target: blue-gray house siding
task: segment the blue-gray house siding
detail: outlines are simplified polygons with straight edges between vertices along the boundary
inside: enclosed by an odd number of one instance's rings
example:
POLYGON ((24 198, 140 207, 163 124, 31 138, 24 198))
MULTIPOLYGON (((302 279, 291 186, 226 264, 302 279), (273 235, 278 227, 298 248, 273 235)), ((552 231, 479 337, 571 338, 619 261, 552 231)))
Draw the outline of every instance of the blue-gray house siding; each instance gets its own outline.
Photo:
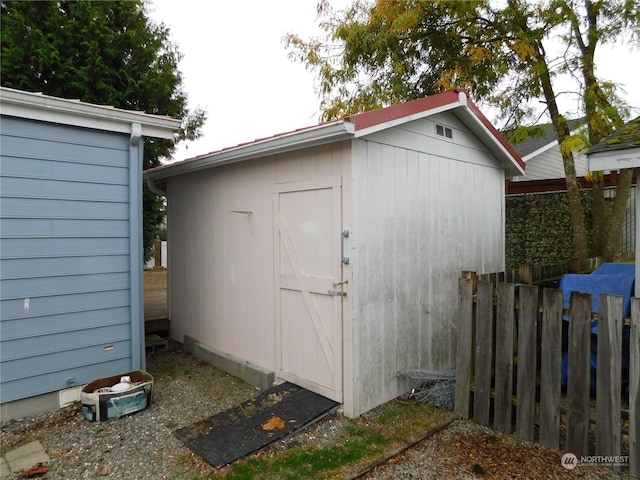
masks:
POLYGON ((144 367, 142 289, 141 225, 142 141, 132 145, 128 134, 91 129, 7 116, 2 116, 0 123, 0 402, 4 403, 87 383, 94 379, 144 367))

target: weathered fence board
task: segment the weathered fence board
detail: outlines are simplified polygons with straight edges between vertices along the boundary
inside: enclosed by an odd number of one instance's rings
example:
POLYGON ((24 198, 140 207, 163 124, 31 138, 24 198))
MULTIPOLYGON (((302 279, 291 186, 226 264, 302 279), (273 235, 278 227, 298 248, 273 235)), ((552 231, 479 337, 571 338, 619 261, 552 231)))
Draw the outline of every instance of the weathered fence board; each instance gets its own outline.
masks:
POLYGON ((500 283, 498 277, 477 276, 471 273, 459 283, 458 363, 455 410, 460 415, 486 425, 493 419, 493 428, 508 434, 513 430, 518 438, 539 442, 546 446, 572 453, 579 457, 594 454, 589 448, 589 434, 595 432, 595 455, 607 457, 620 457, 628 443, 629 475, 639 477, 640 470, 640 299, 632 298, 631 320, 623 319, 623 297, 608 295, 599 296, 599 313, 592 314, 592 298, 590 294, 572 293, 569 311, 563 310, 563 296, 560 290, 545 288, 540 299, 538 287, 500 283), (629 403, 627 436, 622 399, 622 357, 629 346, 629 403), (592 340, 597 340, 597 354, 595 416, 590 415, 592 406, 591 371, 592 340), (567 372, 566 404, 562 402, 562 368, 567 372), (591 334, 592 320, 598 321, 598 335, 591 334), (539 411, 539 433, 536 440, 535 420, 539 411), (561 422, 565 422, 566 439, 561 436, 561 422), (563 367, 563 353, 567 355, 568 365, 563 367), (627 331, 630 335, 630 346, 626 344, 627 331))
POLYGON ((597 350, 596 397, 597 398, 596 413, 597 418, 596 447, 599 454, 620 456, 621 452, 620 438, 621 406, 621 374, 623 307, 623 296, 601 295, 599 302, 599 318, 597 350))
POLYGON ((630 464, 630 475, 636 477, 640 476, 640 368, 640 298, 632 298, 632 310, 630 330, 630 375, 629 382, 630 386, 629 397, 629 442, 630 464))
POLYGON ((574 292, 571 295, 571 309, 569 323, 568 365, 567 384, 568 409, 567 416, 567 450, 579 456, 588 455, 589 410, 590 402, 589 395, 584 394, 590 390, 590 354, 591 306, 591 295, 574 292))
POLYGON ((495 398, 494 429, 504 433, 511 433, 513 381, 513 350, 514 306, 515 289, 513 284, 499 283, 497 289, 496 337, 495 380, 495 398))
POLYGON ((455 412, 465 418, 469 418, 469 409, 471 373, 472 331, 473 320, 472 316, 473 304, 473 280, 470 278, 459 278, 459 285, 458 312, 457 337, 456 391, 455 412))
POLYGON ((562 339, 562 310, 563 304, 562 291, 546 288, 543 292, 543 313, 541 339, 541 366, 540 395, 540 443, 550 448, 559 449, 560 441, 560 411, 561 389, 562 339))
POLYGON ((523 440, 534 441, 535 422, 536 368, 536 357, 538 310, 538 286, 521 285, 518 290, 520 306, 517 327, 517 353, 518 357, 517 366, 517 380, 516 389, 518 401, 516 408, 516 435, 523 440))
POLYGON ((475 370, 473 420, 478 423, 489 426, 490 413, 492 357, 493 356, 492 343, 493 319, 493 287, 491 283, 480 280, 477 285, 478 297, 476 312, 475 370))

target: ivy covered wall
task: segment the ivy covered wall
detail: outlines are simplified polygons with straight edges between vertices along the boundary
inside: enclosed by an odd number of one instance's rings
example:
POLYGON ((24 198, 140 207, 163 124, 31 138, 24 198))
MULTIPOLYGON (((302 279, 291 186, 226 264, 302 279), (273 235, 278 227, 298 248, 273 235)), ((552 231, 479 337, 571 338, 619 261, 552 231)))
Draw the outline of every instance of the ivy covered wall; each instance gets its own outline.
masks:
MULTIPOLYGON (((571 260, 574 254, 571 223, 567 196, 566 192, 515 195, 506 196, 506 269, 514 269, 523 264, 531 264, 535 266, 541 266, 561 263, 571 260)), ((583 190, 581 194, 586 216, 588 233, 591 231, 592 213, 591 190, 583 190)))

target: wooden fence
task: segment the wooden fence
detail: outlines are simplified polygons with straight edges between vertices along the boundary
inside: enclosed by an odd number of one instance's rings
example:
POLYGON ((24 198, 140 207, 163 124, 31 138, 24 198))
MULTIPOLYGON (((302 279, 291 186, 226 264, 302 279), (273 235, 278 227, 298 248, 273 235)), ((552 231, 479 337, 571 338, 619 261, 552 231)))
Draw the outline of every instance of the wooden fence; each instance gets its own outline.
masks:
POLYGON ((557 450, 562 449, 579 457, 589 455, 620 456, 623 445, 628 446, 629 473, 635 477, 640 474, 640 310, 640 298, 632 298, 630 319, 623 319, 623 299, 618 295, 601 295, 598 315, 592 314, 591 294, 572 293, 570 310, 563 312, 563 298, 560 290, 522 284, 498 283, 466 271, 459 281, 459 298, 456 396, 455 410, 459 415, 524 440, 535 441, 557 450), (629 329, 629 406, 623 408, 622 373, 623 328, 629 329), (591 327, 593 319, 598 320, 595 410, 590 388, 591 327), (568 315, 568 359, 566 395, 561 388, 563 315, 568 315), (595 452, 589 450, 589 429, 595 433, 595 452), (567 435, 561 437, 561 422, 567 435))

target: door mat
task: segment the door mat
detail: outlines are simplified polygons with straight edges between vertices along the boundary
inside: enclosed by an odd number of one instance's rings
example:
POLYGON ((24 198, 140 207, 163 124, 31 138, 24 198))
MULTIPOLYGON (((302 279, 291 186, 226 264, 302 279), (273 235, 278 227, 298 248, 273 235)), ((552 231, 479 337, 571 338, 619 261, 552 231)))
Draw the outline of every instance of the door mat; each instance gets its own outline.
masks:
POLYGON ((336 410, 339 404, 322 396, 290 383, 284 383, 263 392, 253 399, 246 402, 239 406, 220 413, 186 427, 174 431, 175 436, 214 467, 220 468, 257 451, 276 441, 292 435, 300 431, 336 410))

